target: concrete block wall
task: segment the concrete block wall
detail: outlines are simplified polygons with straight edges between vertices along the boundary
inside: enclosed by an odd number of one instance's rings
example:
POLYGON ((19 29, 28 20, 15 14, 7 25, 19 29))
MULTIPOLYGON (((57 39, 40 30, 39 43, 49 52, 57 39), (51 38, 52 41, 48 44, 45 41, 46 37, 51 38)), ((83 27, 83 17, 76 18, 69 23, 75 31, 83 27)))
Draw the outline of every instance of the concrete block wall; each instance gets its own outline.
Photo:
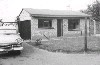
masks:
MULTIPOLYGON (((86 23, 85 19, 80 19, 80 31, 81 29, 83 36, 85 32, 85 21, 86 23)), ((89 36, 89 19, 87 19, 87 32, 89 36)))
POLYGON ((68 32, 68 19, 63 19, 63 36, 67 34, 68 32))
MULTIPOLYGON (((87 35, 90 35, 90 30, 89 32, 90 27, 89 23, 90 21, 91 20, 87 19, 87 35)), ((84 32, 85 30, 85 22, 86 22, 84 18, 84 28, 83 26, 84 30, 83 33, 86 33, 84 32)))
MULTIPOLYGON (((38 19, 32 17, 31 22, 31 31, 32 39, 36 38, 35 39, 37 38, 35 37, 41 38, 45 38, 44 35, 49 38, 56 37, 57 37, 57 19, 52 19, 52 27, 54 27, 54 29, 48 29, 38 28, 38 19)), ((68 19, 63 19, 63 36, 65 36, 69 34, 70 35, 77 35, 75 34, 81 35, 81 30, 83 35, 84 35, 85 30, 84 32, 85 26, 85 19, 80 19, 80 30, 78 31, 68 31, 68 19)), ((89 34, 89 20, 87 20, 87 31, 89 34)))
MULTIPOLYGON (((79 23, 80 29, 79 31, 68 31, 68 19, 63 19, 63 35, 65 36, 69 34, 70 35, 78 34, 79 35, 84 34, 85 30, 85 19, 80 19, 80 25, 79 23)), ((89 20, 87 20, 87 31, 89 34, 89 20)))
POLYGON ((80 19, 80 29, 82 32, 83 34, 85 30, 84 31, 85 27, 85 20, 84 19, 80 19))
POLYGON ((96 21, 96 34, 100 34, 100 22, 98 21, 96 21))
POLYGON ((94 23, 95 25, 94 21, 90 20, 89 25, 89 31, 90 35, 96 34, 94 32, 94 25, 95 27, 94 23))
POLYGON ((43 28, 38 28, 38 19, 37 18, 32 18, 32 20, 31 20, 31 35, 32 35, 32 40, 36 40, 36 39, 41 38, 43 39, 44 38, 45 39, 47 37, 47 38, 51 38, 51 37, 57 37, 57 20, 55 19, 52 20, 52 26, 54 29, 43 29, 43 28), (44 35, 46 35, 44 36, 44 35), (45 36, 47 36, 45 37, 45 36))

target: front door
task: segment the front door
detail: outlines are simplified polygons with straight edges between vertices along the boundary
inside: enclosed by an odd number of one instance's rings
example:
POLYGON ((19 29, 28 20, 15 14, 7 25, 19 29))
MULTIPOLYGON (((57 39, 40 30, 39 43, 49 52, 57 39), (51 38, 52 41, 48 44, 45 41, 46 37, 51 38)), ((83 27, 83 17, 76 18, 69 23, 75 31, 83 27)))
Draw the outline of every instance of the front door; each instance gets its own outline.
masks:
POLYGON ((63 36, 63 24, 62 26, 63 22, 62 19, 57 19, 57 37, 63 36))

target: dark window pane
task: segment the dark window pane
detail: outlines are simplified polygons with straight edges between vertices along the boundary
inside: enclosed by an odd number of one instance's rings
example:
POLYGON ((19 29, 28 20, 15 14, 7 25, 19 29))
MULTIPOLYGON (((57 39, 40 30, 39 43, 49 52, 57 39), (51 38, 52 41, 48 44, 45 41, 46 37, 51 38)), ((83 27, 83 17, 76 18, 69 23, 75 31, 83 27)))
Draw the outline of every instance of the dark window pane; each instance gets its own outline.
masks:
POLYGON ((78 30, 80 28, 79 23, 79 19, 68 19, 68 30, 71 31, 75 30, 76 28, 78 30))
POLYGON ((38 22, 38 28, 44 27, 43 26, 43 21, 39 19, 38 22))
POLYGON ((38 28, 48 28, 52 27, 52 20, 48 19, 50 20, 46 19, 38 19, 38 28))
POLYGON ((52 21, 49 21, 49 26, 52 27, 52 21))
POLYGON ((44 27, 49 27, 49 21, 44 21, 44 27))

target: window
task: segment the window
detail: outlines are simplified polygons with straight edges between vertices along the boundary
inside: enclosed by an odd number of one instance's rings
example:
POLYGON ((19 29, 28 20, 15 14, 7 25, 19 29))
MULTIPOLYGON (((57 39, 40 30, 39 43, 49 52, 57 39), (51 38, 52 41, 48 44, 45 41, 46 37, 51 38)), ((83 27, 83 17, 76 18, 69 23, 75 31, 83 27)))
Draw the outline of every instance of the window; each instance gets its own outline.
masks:
POLYGON ((38 19, 38 28, 50 28, 51 30, 52 26, 52 20, 48 19, 38 19))
POLYGON ((80 29, 80 25, 79 22, 80 24, 80 19, 68 19, 68 31, 78 31, 80 29))

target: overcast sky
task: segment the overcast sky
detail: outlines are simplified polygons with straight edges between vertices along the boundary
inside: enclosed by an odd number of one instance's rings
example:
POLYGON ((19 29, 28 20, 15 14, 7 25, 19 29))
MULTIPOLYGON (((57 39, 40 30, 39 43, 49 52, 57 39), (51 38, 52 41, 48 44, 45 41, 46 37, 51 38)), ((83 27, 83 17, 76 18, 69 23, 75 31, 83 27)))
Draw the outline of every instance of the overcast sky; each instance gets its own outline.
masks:
POLYGON ((15 17, 18 16, 22 9, 23 8, 29 8, 40 9, 44 9, 59 10, 69 10, 80 11, 78 10, 86 9, 88 4, 90 4, 94 2, 96 0, 0 0, 0 19, 3 19, 3 21, 10 21, 10 22, 15 20, 15 17))

